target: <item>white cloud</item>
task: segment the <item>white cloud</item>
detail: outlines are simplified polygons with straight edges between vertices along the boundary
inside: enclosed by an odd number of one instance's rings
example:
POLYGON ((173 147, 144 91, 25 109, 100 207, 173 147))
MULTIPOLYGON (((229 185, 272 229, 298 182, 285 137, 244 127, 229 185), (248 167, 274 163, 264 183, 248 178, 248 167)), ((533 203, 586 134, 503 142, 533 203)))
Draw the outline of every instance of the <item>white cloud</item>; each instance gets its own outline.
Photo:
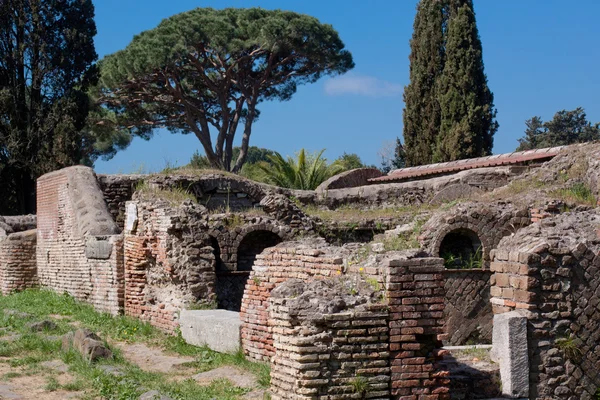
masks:
POLYGON ((350 94, 373 97, 379 97, 396 96, 402 93, 403 89, 403 85, 382 80, 371 76, 353 75, 344 75, 329 80, 325 82, 325 93, 332 96, 350 94))

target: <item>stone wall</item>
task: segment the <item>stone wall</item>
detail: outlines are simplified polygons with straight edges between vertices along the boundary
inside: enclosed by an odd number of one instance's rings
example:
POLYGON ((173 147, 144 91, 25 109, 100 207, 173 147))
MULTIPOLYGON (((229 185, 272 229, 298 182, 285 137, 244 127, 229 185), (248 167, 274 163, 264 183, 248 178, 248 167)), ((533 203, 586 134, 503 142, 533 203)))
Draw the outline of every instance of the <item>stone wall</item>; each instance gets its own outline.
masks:
POLYGON ((94 173, 90 168, 77 166, 46 174, 39 178, 37 184, 37 246, 36 253, 38 277, 40 285, 50 288, 60 293, 67 292, 77 299, 92 304, 97 310, 117 314, 122 310, 124 293, 123 282, 123 240, 106 207, 94 173))
POLYGON ((319 185, 316 189, 317 192, 323 192, 327 190, 349 188, 369 185, 369 179, 375 178, 383 176, 383 174, 379 169, 373 168, 358 168, 340 173, 328 179, 319 185))
POLYGON ((448 335, 446 343, 450 345, 455 345, 491 343, 493 322, 493 314, 490 299, 490 279, 492 272, 488 270, 445 270, 443 274, 445 291, 445 331, 448 335))
POLYGON ((152 201, 132 201, 127 203, 125 234, 125 314, 142 319, 168 332, 174 332, 178 325, 178 314, 181 309, 196 305, 209 306, 215 302, 215 260, 213 249, 210 245, 204 207, 189 202, 176 207, 163 200, 156 199, 152 201))
POLYGON ((357 292, 344 291, 344 282, 339 280, 335 283, 331 279, 324 282, 306 282, 291 280, 275 289, 269 301, 270 318, 269 322, 273 335, 275 354, 271 361, 271 392, 273 400, 334 398, 339 400, 356 398, 385 399, 390 398, 389 334, 387 305, 368 303, 369 297, 357 292))
POLYGON ((495 273, 491 289, 493 313, 502 313, 520 309, 528 319, 528 340, 530 367, 530 398, 543 399, 593 399, 600 382, 600 255, 600 242, 597 231, 600 221, 597 211, 561 215, 557 217, 543 220, 502 241, 499 247, 494 253, 491 268, 495 273))
POLYGON ((14 291, 18 291, 38 285, 36 259, 36 229, 28 231, 13 233, 4 238, 0 238, 0 290, 3 295, 7 295, 14 291))
POLYGON ((37 219, 35 215, 22 215, 18 216, 0 216, 0 238, 6 237, 8 235, 12 233, 35 229, 37 225, 37 219))

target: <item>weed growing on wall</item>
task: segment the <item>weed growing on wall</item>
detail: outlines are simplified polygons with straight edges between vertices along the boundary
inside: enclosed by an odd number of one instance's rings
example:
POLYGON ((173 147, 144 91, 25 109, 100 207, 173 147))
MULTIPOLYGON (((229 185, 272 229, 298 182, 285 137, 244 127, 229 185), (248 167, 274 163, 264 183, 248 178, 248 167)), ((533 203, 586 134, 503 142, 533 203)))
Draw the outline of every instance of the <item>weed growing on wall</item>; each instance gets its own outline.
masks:
POLYGON ((578 338, 573 335, 570 336, 556 339, 555 344, 557 348, 563 352, 566 357, 574 361, 580 360, 583 354, 580 348, 582 344, 578 338))
POLYGON ((367 391, 369 388, 369 384, 367 378, 363 376, 358 375, 352 379, 349 383, 352 388, 353 393, 361 394, 364 395, 367 391))

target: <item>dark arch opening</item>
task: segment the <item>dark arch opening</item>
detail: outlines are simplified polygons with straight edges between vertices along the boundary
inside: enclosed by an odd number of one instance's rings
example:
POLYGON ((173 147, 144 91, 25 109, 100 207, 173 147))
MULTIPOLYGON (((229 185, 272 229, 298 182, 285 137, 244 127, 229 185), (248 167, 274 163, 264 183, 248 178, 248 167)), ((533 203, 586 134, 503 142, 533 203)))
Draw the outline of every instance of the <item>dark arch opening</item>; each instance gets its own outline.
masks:
POLYGON ((274 246, 282 242, 282 239, 275 233, 268 231, 259 230, 248 233, 243 239, 238 247, 237 258, 237 271, 251 271, 257 256, 259 254, 266 248, 274 246))
POLYGON ((211 236, 210 237, 210 246, 212 247, 215 260, 215 270, 218 271, 222 271, 226 270, 226 269, 222 260, 220 246, 217 239, 215 237, 211 236))
POLYGON ((443 258, 445 267, 449 269, 471 269, 483 267, 483 249, 481 240, 476 233, 468 229, 462 228, 451 231, 445 236, 440 245, 439 256, 443 258))

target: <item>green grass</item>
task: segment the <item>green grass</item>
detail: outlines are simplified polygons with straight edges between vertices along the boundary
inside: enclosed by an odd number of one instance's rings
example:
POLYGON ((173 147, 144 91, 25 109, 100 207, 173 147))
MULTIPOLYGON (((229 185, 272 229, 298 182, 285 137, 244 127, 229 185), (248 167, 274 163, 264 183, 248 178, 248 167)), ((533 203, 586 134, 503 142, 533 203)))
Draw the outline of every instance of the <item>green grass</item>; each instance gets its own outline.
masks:
POLYGON ((418 240, 419 235, 421 234, 422 228, 426 221, 426 219, 416 218, 413 221, 414 225, 411 231, 402 233, 397 236, 393 237, 386 237, 383 241, 385 251, 396 251, 420 248, 420 244, 418 240))
POLYGON ((581 182, 577 182, 566 188, 554 190, 550 194, 566 202, 571 202, 585 205, 596 206, 597 201, 591 190, 588 186, 581 182))
MULTIPOLYGON (((165 352, 193 357, 194 361, 189 363, 185 377, 226 365, 234 365, 255 374, 259 385, 265 389, 270 383, 270 370, 268 364, 254 363, 247 360, 241 351, 234 354, 217 353, 205 347, 190 346, 179 336, 166 335, 144 322, 126 316, 113 316, 97 312, 90 306, 76 301, 71 297, 44 290, 29 290, 7 296, 0 296, 0 327, 6 328, 2 336, 21 334, 12 341, 0 341, 0 356, 13 367, 21 367, 17 375, 45 374, 47 391, 65 390, 70 391, 85 391, 84 399, 134 400, 146 391, 155 389, 177 400, 206 399, 236 399, 250 390, 233 387, 229 382, 217 381, 207 386, 200 386, 191 379, 173 380, 171 374, 146 372, 125 360, 118 349, 109 345, 114 355, 113 359, 90 363, 74 350, 62 353, 60 340, 49 340, 46 335, 58 336, 75 329, 69 324, 75 322, 97 333, 109 343, 117 341, 139 342, 162 348, 165 352), (68 365, 70 374, 75 378, 70 382, 61 385, 51 371, 41 366, 40 362, 60 359, 68 365), (30 332, 29 323, 51 318, 50 315, 61 315, 54 320, 58 326, 56 330, 38 333, 30 332), (116 376, 101 369, 102 364, 116 366, 123 375, 116 376), (28 313, 29 317, 8 315, 7 310, 15 310, 28 313)), ((3 380, 9 380, 16 377, 17 372, 3 375, 3 380)))
POLYGON ((461 256, 458 256, 450 252, 445 253, 440 255, 444 260, 444 265, 446 269, 483 269, 483 259, 482 248, 478 247, 474 253, 470 253, 464 260, 461 256))
POLYGON ((455 350, 457 357, 461 357, 476 358, 482 361, 490 362, 490 350, 483 348, 476 348, 474 345, 473 347, 460 350, 455 350))
POLYGON ((562 351, 567 358, 571 360, 576 361, 580 360, 583 354, 580 348, 582 344, 580 340, 572 335, 567 337, 557 338, 555 342, 556 347, 562 351))

